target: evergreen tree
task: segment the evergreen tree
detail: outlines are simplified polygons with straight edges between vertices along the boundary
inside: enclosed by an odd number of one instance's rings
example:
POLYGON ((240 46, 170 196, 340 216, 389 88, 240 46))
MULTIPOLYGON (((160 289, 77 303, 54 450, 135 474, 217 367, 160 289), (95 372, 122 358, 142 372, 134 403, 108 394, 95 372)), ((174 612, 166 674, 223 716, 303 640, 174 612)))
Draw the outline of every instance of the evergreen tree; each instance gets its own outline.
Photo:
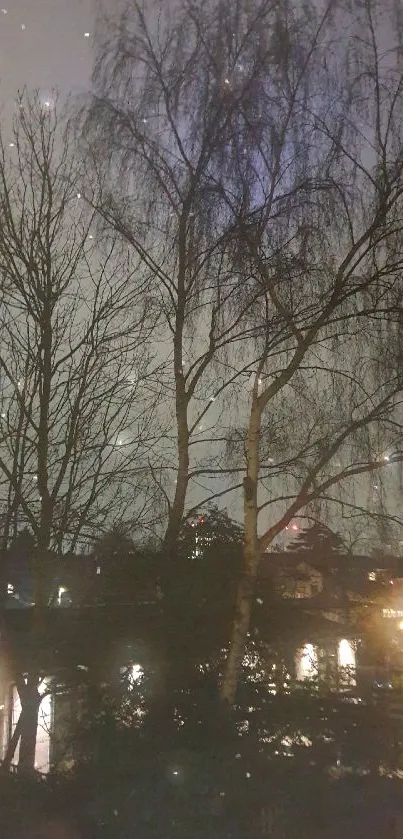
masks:
POLYGON ((131 537, 120 526, 116 526, 95 543, 92 554, 99 569, 97 591, 97 599, 104 603, 132 603, 142 600, 152 599, 156 595, 157 583, 157 552, 136 545, 131 537))
POLYGON ((338 557, 348 552, 345 544, 341 536, 333 531, 321 522, 314 522, 313 524, 301 530, 293 542, 287 547, 287 551, 303 554, 303 558, 314 563, 316 565, 324 566, 338 564, 332 561, 332 557, 338 557))
POLYGON ((226 511, 212 507, 207 512, 197 514, 183 525, 180 536, 177 555, 178 572, 175 576, 175 581, 171 580, 171 595, 184 616, 183 606, 191 624, 197 613, 202 621, 207 621, 215 615, 215 620, 225 616, 225 620, 233 606, 236 587, 242 564, 243 531, 239 524, 232 520, 226 511))

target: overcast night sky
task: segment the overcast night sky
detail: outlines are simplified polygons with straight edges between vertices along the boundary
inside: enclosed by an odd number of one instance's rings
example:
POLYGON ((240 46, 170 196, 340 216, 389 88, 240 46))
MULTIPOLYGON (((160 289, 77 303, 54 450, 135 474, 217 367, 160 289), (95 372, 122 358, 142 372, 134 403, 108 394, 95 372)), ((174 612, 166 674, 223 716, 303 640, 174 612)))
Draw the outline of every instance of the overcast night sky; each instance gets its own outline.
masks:
POLYGON ((56 87, 62 94, 88 85, 91 69, 92 40, 94 29, 94 0, 3 0, 4 6, 0 11, 0 98, 7 111, 17 90, 27 84, 30 89, 39 88, 46 97, 56 87))
MULTIPOLYGON (((17 91, 26 86, 31 90, 39 89, 44 99, 50 98, 52 90, 58 89, 62 96, 88 88, 90 83, 95 23, 95 8, 101 0, 0 0, 0 30, 0 103, 3 107, 2 122, 7 126, 17 91)), ((103 5, 113 10, 119 5, 119 0, 103 0, 103 5)), ((391 35, 386 27, 385 43, 391 35)), ((229 496, 225 501, 231 509, 231 500, 229 496)))

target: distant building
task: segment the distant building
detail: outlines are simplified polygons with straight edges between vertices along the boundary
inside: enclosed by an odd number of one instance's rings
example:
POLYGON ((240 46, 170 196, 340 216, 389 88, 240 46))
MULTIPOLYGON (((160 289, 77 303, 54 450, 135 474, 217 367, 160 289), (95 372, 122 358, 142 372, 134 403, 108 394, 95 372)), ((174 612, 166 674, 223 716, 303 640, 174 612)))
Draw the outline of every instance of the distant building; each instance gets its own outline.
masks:
POLYGON ((316 597, 323 589, 323 574, 307 562, 301 561, 296 565, 283 563, 274 570, 273 581, 275 591, 285 598, 299 599, 316 597))
POLYGON ((260 579, 271 580, 274 590, 284 598, 299 599, 311 599, 323 595, 334 600, 341 599, 342 594, 352 602, 371 602, 382 590, 386 590, 394 581, 403 578, 403 558, 390 555, 369 556, 346 554, 313 555, 306 551, 299 552, 278 552, 266 553, 262 558, 259 570, 260 579))
POLYGON ((213 534, 204 526, 206 523, 206 516, 202 515, 200 516, 195 516, 189 520, 189 525, 193 528, 194 534, 194 540, 190 557, 192 559, 197 559, 202 556, 205 550, 213 541, 213 534))

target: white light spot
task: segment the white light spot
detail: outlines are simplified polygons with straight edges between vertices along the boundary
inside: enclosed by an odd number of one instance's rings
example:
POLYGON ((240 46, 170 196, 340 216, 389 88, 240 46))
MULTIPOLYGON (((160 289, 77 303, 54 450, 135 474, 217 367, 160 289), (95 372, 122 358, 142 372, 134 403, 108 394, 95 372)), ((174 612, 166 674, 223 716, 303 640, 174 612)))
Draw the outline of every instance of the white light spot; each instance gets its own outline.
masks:
POLYGON ((25 24, 21 24, 21 29, 24 30, 26 29, 26 25, 25 24))
POLYGON ((59 586, 57 600, 59 606, 62 604, 63 600, 63 595, 67 594, 67 588, 63 586, 59 586))
POLYGON ((10 148, 14 148, 15 147, 15 143, 14 142, 10 142, 9 145, 10 148))
POLYGON ((136 663, 137 664, 133 664, 125 665, 120 667, 120 674, 127 679, 128 685, 131 689, 140 684, 144 676, 144 669, 140 664, 136 663))
POLYGON ((246 774, 246 778, 249 778, 247 779, 251 778, 251 773, 249 772, 244 773, 246 774))
POLYGON ((134 664, 131 668, 131 676, 134 681, 139 681, 142 677, 144 672, 142 667, 138 664, 134 664))
POLYGON ((228 85, 230 84, 230 82, 229 78, 225 78, 224 81, 225 84, 228 85))
POLYGON ((85 32, 84 35, 85 38, 89 38, 90 37, 90 33, 89 32, 85 32))

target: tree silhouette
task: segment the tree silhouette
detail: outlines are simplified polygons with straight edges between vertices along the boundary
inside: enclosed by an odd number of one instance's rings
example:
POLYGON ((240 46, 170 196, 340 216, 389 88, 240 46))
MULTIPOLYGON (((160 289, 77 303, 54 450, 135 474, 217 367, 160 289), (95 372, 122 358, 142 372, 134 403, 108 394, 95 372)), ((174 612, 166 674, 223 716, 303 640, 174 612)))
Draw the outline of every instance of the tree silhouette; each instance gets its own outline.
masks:
POLYGON ((308 553, 316 559, 325 561, 331 554, 345 554, 347 551, 343 538, 321 522, 314 522, 313 524, 300 530, 298 534, 292 542, 288 544, 287 551, 291 551, 297 553, 308 553))

